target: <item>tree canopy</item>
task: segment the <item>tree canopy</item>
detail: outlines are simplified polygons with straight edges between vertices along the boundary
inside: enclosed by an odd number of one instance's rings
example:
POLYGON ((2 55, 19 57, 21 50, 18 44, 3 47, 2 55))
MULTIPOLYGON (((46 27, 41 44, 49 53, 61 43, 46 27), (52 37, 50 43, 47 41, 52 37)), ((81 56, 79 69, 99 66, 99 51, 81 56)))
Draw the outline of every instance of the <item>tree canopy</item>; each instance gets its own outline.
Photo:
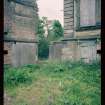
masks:
POLYGON ((49 54, 49 45, 50 41, 52 41, 60 39, 62 36, 63 38, 63 30, 62 26, 58 20, 54 20, 50 26, 49 28, 48 24, 48 20, 47 17, 41 17, 43 18, 39 19, 37 31, 37 37, 39 41, 38 48, 38 57, 41 58, 47 58, 49 54), (45 36, 45 31, 47 31, 48 34, 46 38, 45 36), (46 28, 47 30, 44 29, 46 28))
POLYGON ((48 44, 49 46, 47 39, 45 37, 45 28, 44 30, 45 24, 46 24, 44 19, 42 18, 43 19, 39 19, 37 31, 37 39, 39 40, 38 47, 38 56, 40 59, 45 58, 47 58, 49 53, 49 51, 48 44))
POLYGON ((54 20, 51 26, 51 29, 49 29, 50 33, 49 35, 49 39, 56 40, 60 39, 59 38, 63 37, 63 28, 60 22, 58 21, 60 20, 54 20))
POLYGON ((37 38, 44 38, 45 31, 44 28, 44 23, 42 19, 39 19, 38 24, 37 30, 36 35, 37 33, 37 38))

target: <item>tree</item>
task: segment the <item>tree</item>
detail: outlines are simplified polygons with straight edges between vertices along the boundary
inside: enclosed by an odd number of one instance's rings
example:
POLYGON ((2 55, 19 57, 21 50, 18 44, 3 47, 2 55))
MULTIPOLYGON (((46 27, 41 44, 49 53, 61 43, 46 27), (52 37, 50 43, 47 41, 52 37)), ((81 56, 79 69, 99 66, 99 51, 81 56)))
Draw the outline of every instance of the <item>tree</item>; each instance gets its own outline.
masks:
POLYGON ((48 58, 49 52, 49 42, 52 41, 57 40, 63 36, 63 29, 59 21, 58 20, 54 20, 52 25, 50 26, 52 27, 48 27, 48 23, 46 22, 48 22, 47 17, 42 17, 42 19, 39 19, 38 27, 37 32, 37 36, 39 41, 38 48, 38 57, 42 59, 43 58, 48 58), (48 28, 47 29, 48 35, 47 39, 45 36, 45 31, 44 27, 48 28))
POLYGON ((47 58, 49 53, 49 45, 48 47, 49 44, 46 38, 45 37, 45 29, 44 31, 45 24, 45 20, 42 19, 44 18, 40 19, 39 19, 37 31, 37 37, 39 42, 38 45, 38 58, 42 59, 43 58, 47 58))
POLYGON ((38 40, 39 39, 44 38, 45 31, 44 28, 44 23, 42 19, 39 19, 38 23, 37 32, 36 32, 38 40))
POLYGON ((44 21, 44 26, 47 30, 46 29, 47 33, 47 37, 49 34, 49 29, 48 22, 48 18, 46 17, 42 17, 43 23, 44 21))
POLYGON ((46 59, 44 58, 48 58, 49 52, 49 43, 47 39, 44 38, 40 40, 38 46, 38 58, 42 59, 42 58, 46 59))
POLYGON ((49 37, 49 39, 52 40, 57 40, 62 37, 63 37, 63 28, 60 22, 58 21, 60 20, 54 20, 52 24, 51 29, 49 29, 49 34, 50 32, 49 37))

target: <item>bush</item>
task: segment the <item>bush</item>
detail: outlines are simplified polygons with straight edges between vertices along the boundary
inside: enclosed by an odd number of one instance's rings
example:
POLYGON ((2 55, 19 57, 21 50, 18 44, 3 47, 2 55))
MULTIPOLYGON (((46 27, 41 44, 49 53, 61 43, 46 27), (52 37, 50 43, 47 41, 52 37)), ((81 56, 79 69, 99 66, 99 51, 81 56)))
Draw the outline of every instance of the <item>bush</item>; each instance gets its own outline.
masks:
POLYGON ((49 45, 48 41, 44 38, 40 40, 38 46, 38 56, 40 59, 43 58, 48 58, 49 52, 49 45))
POLYGON ((16 86, 20 84, 27 84, 32 82, 32 78, 30 76, 29 71, 28 71, 24 69, 18 69, 12 68, 10 69, 6 69, 4 72, 4 84, 8 86, 16 86))
POLYGON ((23 65, 22 69, 25 69, 29 71, 29 72, 33 72, 38 69, 40 69, 40 65, 38 64, 29 64, 24 66, 23 65))
POLYGON ((69 61, 63 61, 62 64, 66 66, 64 67, 66 67, 70 70, 71 70, 77 67, 78 69, 78 67, 82 67, 86 70, 97 70, 101 68, 101 66, 100 62, 96 61, 94 61, 91 63, 86 63, 82 61, 74 61, 76 62, 71 61, 67 60, 69 61))
POLYGON ((60 72, 58 73, 66 71, 73 71, 71 70, 75 71, 79 71, 84 70, 84 73, 87 69, 89 71, 96 70, 100 70, 100 64, 98 62, 94 62, 90 64, 85 63, 81 61, 74 62, 70 61, 61 61, 55 60, 53 61, 49 60, 45 62, 45 65, 44 63, 42 67, 41 65, 41 69, 42 69, 47 72, 60 72))

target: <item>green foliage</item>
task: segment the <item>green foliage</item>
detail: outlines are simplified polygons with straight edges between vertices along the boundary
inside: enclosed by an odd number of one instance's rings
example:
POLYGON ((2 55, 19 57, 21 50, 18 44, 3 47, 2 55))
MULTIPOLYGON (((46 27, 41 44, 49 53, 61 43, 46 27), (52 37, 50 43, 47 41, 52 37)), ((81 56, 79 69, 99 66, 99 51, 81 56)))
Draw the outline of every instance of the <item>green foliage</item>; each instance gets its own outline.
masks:
POLYGON ((52 25, 51 28, 50 30, 49 28, 49 33, 50 33, 48 37, 50 40, 57 40, 62 37, 63 37, 63 28, 61 24, 58 20, 54 20, 52 25))
POLYGON ((44 38, 40 40, 38 44, 38 57, 41 58, 48 58, 49 52, 49 42, 44 38))
POLYGON ((9 87, 14 86, 18 86, 20 84, 28 84, 32 83, 32 77, 31 79, 32 75, 31 73, 37 69, 39 69, 39 65, 33 65, 29 64, 31 65, 27 65, 23 67, 19 68, 12 68, 8 66, 5 66, 4 71, 4 84, 8 86, 6 87, 11 86, 9 87))
POLYGON ((39 19, 37 33, 37 38, 39 42, 38 45, 38 55, 39 59, 43 59, 48 57, 49 51, 49 43, 45 37, 44 34, 45 36, 45 32, 44 27, 46 26, 47 18, 46 17, 42 17, 42 19, 39 19))
POLYGON ((40 66, 37 64, 32 65, 34 64, 29 64, 23 67, 24 68, 25 67, 32 70, 40 69, 40 66))
POLYGON ((47 20, 47 17, 42 17, 42 18, 44 25, 45 26, 46 26, 48 18, 47 20))
POLYGON ((63 38, 63 29, 59 21, 58 20, 54 20, 53 25, 52 23, 52 29, 50 29, 51 27, 48 27, 47 20, 48 22, 47 17, 42 17, 42 19, 39 19, 37 31, 36 34, 37 32, 37 38, 39 42, 38 47, 38 55, 39 59, 44 59, 48 58, 49 52, 49 42, 52 41, 60 39, 62 36, 63 38), (46 39, 45 34, 45 30, 44 28, 45 26, 48 32, 48 36, 46 39))
POLYGON ((36 30, 37 37, 38 39, 43 38, 44 38, 45 31, 44 28, 44 21, 41 19, 39 19, 38 23, 37 32, 36 30))
POLYGON ((29 78, 28 74, 24 72, 27 72, 23 70, 7 70, 9 71, 5 73, 5 78, 4 76, 5 80, 4 78, 5 83, 12 86, 16 86, 21 83, 26 83, 31 82, 31 78, 29 78), (7 75, 7 73, 8 73, 8 74, 7 75))
POLYGON ((57 20, 56 19, 53 23, 53 29, 55 36, 55 37, 59 37, 63 36, 63 29, 59 21, 57 20))
MULTIPOLYGON (((18 70, 23 70, 26 75, 28 72, 28 78, 31 78, 32 82, 27 88, 24 86, 25 82, 23 85, 24 89, 20 91, 26 91, 24 92, 23 92, 23 96, 29 95, 28 96, 28 97, 22 98, 21 96, 21 100, 24 100, 24 102, 27 102, 28 105, 32 105, 36 104, 37 105, 43 105, 43 104, 47 105, 49 98, 49 96, 54 97, 52 101, 52 105, 101 105, 101 98, 100 100, 101 94, 101 73, 100 66, 101 66, 99 62, 94 62, 90 64, 87 64, 80 61, 79 62, 63 61, 54 61, 46 60, 48 61, 44 61, 39 64, 31 65, 27 65, 21 68, 17 68, 16 71, 14 68, 9 68, 9 71, 7 68, 9 67, 4 67, 8 70, 5 70, 4 77, 5 77, 4 82, 6 84, 10 84, 11 87, 13 85, 9 82, 5 81, 11 78, 11 73, 9 72, 13 72, 12 75, 13 76, 17 76, 15 73, 17 73, 18 70), (33 97, 37 98, 38 102, 36 100, 36 103, 32 102, 32 94, 33 96, 33 97), (36 93, 34 97, 34 95, 33 92, 36 93), (26 90, 29 89, 29 92, 26 90), (30 100, 31 101, 26 101, 28 100, 30 100), (35 103, 34 104, 30 104, 33 103, 35 103), (32 71, 31 73, 29 72, 32 71), (37 94, 38 92, 38 96, 37 94)), ((12 105, 16 104, 17 100, 16 102, 16 97, 14 100, 15 103, 12 105)), ((16 94, 18 98, 19 97, 18 93, 16 90, 17 94, 16 94)), ((18 82, 18 85, 22 83, 20 82, 18 82)))

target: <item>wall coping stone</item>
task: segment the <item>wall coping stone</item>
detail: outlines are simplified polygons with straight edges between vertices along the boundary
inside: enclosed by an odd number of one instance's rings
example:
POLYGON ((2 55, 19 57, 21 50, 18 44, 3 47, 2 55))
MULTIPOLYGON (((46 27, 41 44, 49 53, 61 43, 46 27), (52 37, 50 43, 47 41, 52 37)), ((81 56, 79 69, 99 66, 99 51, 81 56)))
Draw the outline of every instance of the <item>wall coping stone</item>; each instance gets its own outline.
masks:
POLYGON ((66 42, 64 41, 72 41, 85 40, 85 41, 88 40, 86 41, 90 40, 94 40, 101 39, 99 35, 93 35, 95 36, 91 35, 93 36, 86 36, 88 37, 84 36, 72 38, 66 38, 59 41, 52 41, 49 45, 57 44, 64 43, 66 42))
POLYGON ((100 36, 89 36, 85 37, 81 37, 69 38, 63 39, 60 41, 71 41, 84 40, 93 40, 100 39, 100 36))
POLYGON ((39 42, 34 39, 22 39, 9 37, 4 37, 4 42, 12 42, 17 43, 15 42, 26 43, 37 43, 39 42))

